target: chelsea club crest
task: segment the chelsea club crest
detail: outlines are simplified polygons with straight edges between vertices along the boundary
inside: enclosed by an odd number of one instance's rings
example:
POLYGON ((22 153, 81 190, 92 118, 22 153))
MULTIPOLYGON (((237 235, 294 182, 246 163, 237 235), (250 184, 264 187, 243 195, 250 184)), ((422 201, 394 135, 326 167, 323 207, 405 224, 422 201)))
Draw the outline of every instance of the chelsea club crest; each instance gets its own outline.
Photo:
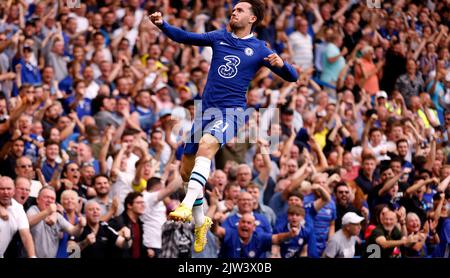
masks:
POLYGON ((252 49, 248 47, 244 49, 244 51, 247 56, 252 56, 254 53, 253 49, 252 49))

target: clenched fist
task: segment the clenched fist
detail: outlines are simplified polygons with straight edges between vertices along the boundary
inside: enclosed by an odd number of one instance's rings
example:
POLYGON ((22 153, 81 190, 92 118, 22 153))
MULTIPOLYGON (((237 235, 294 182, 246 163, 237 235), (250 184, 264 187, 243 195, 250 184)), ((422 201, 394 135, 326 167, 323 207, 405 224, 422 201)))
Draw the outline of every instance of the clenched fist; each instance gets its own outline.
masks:
POLYGON ((162 15, 160 12, 154 12, 154 13, 150 15, 150 19, 155 25, 159 26, 163 24, 163 20, 162 15))
POLYGON ((95 244, 96 240, 96 235, 95 233, 91 233, 89 234, 88 234, 86 238, 88 245, 90 245, 95 244))

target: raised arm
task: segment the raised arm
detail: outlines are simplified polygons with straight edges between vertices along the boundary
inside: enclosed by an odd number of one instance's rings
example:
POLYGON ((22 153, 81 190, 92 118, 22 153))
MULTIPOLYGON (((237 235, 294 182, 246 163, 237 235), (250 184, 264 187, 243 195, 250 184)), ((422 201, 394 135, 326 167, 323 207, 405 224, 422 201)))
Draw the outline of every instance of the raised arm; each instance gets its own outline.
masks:
POLYGON ((159 28, 171 39, 177 42, 191 45, 204 46, 212 46, 213 40, 210 33, 199 34, 195 33, 188 32, 178 28, 172 26, 163 20, 161 12, 156 12, 150 15, 151 21, 159 28))
POLYGON ((274 53, 272 53, 267 56, 264 59, 263 65, 268 68, 273 72, 275 73, 285 80, 291 82, 295 82, 297 81, 299 76, 297 72, 293 66, 283 61, 281 57, 274 53))
POLYGON ((287 239, 295 237, 298 234, 299 230, 297 227, 293 227, 288 231, 290 232, 287 232, 275 234, 272 235, 272 244, 278 244, 287 239))
POLYGON ((267 184, 270 174, 272 166, 271 163, 270 154, 269 156, 270 151, 268 147, 269 147, 268 141, 261 139, 258 140, 258 145, 262 155, 264 162, 264 166, 260 171, 259 176, 258 176, 260 181, 263 182, 265 188, 267 184))
POLYGON ((173 176, 171 181, 168 183, 167 187, 164 188, 158 191, 158 201, 160 201, 169 196, 180 188, 182 187, 183 182, 180 175, 178 170, 178 166, 174 163, 173 163, 168 166, 170 169, 172 173, 171 175, 173 176))
POLYGON ((318 193, 319 193, 320 198, 314 201, 313 206, 314 206, 314 210, 317 212, 327 204, 331 200, 331 196, 329 192, 324 188, 321 186, 317 184, 313 184, 312 186, 312 190, 317 192, 318 193))
POLYGON ((429 183, 435 182, 437 183, 440 181, 436 178, 429 178, 431 179, 423 180, 419 180, 419 181, 408 188, 407 188, 406 192, 405 192, 407 196, 410 196, 420 188, 428 184, 429 183))
POLYGON ((408 168, 404 168, 401 172, 390 179, 385 183, 378 193, 379 196, 381 196, 388 192, 398 181, 401 177, 402 175, 410 172, 410 169, 408 168))

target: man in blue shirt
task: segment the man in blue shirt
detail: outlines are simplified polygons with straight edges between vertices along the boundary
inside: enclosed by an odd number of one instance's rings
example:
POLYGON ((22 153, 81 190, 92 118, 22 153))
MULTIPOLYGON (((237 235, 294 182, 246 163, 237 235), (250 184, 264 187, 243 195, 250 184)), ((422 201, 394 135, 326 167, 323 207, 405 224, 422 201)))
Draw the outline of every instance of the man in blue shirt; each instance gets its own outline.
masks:
POLYGON ((76 112, 79 119, 81 119, 85 116, 91 116, 92 112, 91 111, 91 106, 92 100, 88 98, 85 97, 85 90, 86 88, 85 83, 83 80, 79 80, 74 83, 75 94, 70 96, 66 98, 65 103, 66 101, 66 106, 68 106, 67 112, 74 111, 76 112))
POLYGON ((40 84, 42 81, 40 72, 38 67, 31 62, 32 56, 32 48, 29 46, 24 46, 23 51, 23 58, 20 58, 20 59, 17 64, 20 64, 20 67, 16 67, 16 71, 19 73, 20 70, 21 82, 23 84, 29 84, 33 85, 40 84))
POLYGON ((242 215, 239 221, 237 229, 226 229, 218 225, 214 225, 213 229, 213 233, 222 240, 221 248, 219 256, 221 258, 266 258, 266 253, 271 251, 272 244, 278 244, 284 240, 298 236, 299 231, 297 227, 293 227, 289 232, 285 232, 274 235, 270 233, 265 233, 256 231, 256 221, 254 216, 248 212, 242 215))
POLYGON ((59 165, 60 164, 56 161, 59 154, 59 152, 60 148, 58 143, 54 141, 50 140, 45 143, 45 161, 43 161, 41 169, 42 173, 44 176, 46 182, 49 183, 51 180, 53 176, 56 169, 57 169, 59 165))
POLYGON ((246 106, 246 95, 249 84, 257 71, 264 65, 288 81, 294 82, 298 79, 298 75, 294 68, 285 62, 276 54, 266 47, 266 43, 253 37, 252 31, 264 17, 265 5, 261 0, 243 0, 234 6, 230 21, 231 33, 224 29, 202 34, 189 33, 174 27, 163 21, 161 13, 155 12, 150 17, 152 22, 156 25, 170 38, 180 43, 212 47, 213 51, 212 60, 207 82, 202 97, 202 107, 200 115, 194 122, 191 132, 191 137, 185 145, 184 153, 181 166, 181 172, 184 182, 188 184, 186 196, 181 205, 174 211, 169 214, 169 218, 174 220, 189 221, 193 215, 196 228, 195 235, 194 251, 201 252, 206 244, 206 234, 212 222, 210 218, 204 217, 202 204, 204 187, 210 173, 211 161, 220 147, 233 138, 243 124, 245 114, 243 110, 246 106))
POLYGON ((298 205, 294 205, 288 207, 288 222, 282 226, 275 227, 275 234, 290 232, 294 229, 298 229, 298 234, 294 237, 285 240, 280 242, 280 254, 282 258, 286 258, 311 257, 318 257, 317 255, 315 235, 314 234, 312 225, 307 225, 305 217, 306 215, 305 209, 298 205))
POLYGON ((252 214, 255 219, 256 223, 256 232, 272 233, 272 228, 268 220, 265 215, 253 211, 254 203, 255 201, 251 194, 247 192, 240 192, 237 203, 238 210, 234 213, 230 214, 223 223, 223 227, 227 229, 227 230, 236 229, 241 218, 244 214, 248 213, 252 214))

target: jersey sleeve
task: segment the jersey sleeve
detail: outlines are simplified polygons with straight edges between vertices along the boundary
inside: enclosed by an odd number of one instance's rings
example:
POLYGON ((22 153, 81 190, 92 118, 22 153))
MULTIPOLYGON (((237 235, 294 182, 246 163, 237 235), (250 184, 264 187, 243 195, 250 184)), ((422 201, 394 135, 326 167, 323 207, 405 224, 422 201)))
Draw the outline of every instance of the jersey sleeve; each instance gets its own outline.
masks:
POLYGON ((378 237, 385 236, 385 235, 382 229, 378 227, 377 227, 372 231, 371 236, 375 242, 378 237))
POLYGON ((59 213, 57 213, 57 222, 58 224, 61 228, 63 230, 66 232, 70 231, 69 230, 73 225, 68 221, 59 213))
MULTIPOLYGON (((269 62, 263 60, 263 65, 268 68, 273 72, 285 80, 291 82, 296 82, 298 79, 298 74, 294 67, 285 61, 283 67, 280 68, 271 66, 269 62)), ((263 48, 262 55, 262 59, 266 58, 269 55, 274 53, 273 51, 264 46, 263 48)))
POLYGON ((202 46, 212 46, 214 40, 216 36, 216 34, 220 31, 216 31, 200 34, 185 31, 179 28, 172 26, 164 21, 160 29, 171 39, 177 42, 191 45, 202 46))

